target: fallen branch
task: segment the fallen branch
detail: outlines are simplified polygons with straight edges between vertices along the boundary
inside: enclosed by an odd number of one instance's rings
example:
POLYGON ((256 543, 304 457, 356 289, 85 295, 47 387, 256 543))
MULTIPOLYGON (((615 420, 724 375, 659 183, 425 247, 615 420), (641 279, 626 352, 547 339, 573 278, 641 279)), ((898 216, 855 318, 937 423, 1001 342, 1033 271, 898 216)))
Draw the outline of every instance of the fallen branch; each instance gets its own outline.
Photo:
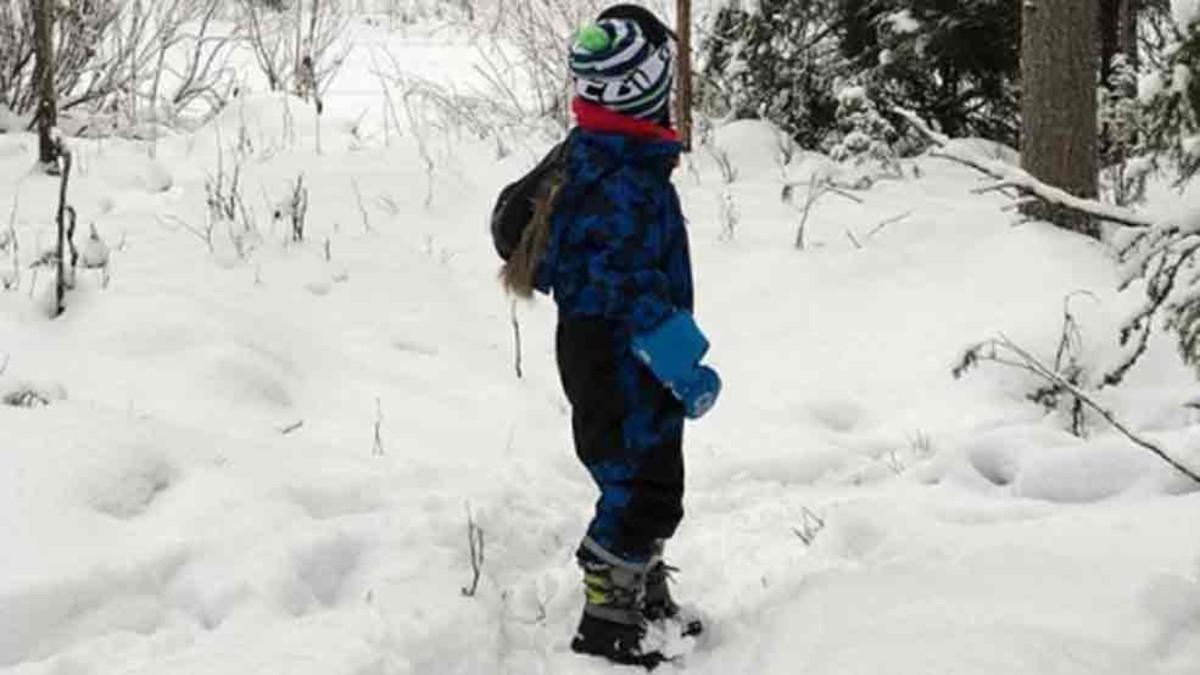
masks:
POLYGON ((1115 429, 1136 445, 1153 453, 1181 474, 1200 485, 1200 474, 1184 465, 1169 455, 1167 451, 1154 442, 1138 435, 1119 420, 1113 413, 1102 406, 1077 386, 1050 368, 1002 333, 998 338, 982 343, 969 351, 962 365, 955 371, 957 376, 982 359, 1022 369, 1046 380, 1067 392, 1079 402, 1099 415, 1115 429), (1006 358, 1001 354, 1002 349, 1017 360, 1006 358))
POLYGON ((981 190, 985 192, 1007 189, 1015 189, 1022 194, 1078 214, 1138 229, 1147 229, 1155 226, 1155 222, 1131 210, 1093 200, 1077 197, 1063 190, 1040 181, 1025 171, 996 160, 986 160, 954 151, 950 146, 951 138, 933 130, 928 124, 912 111, 898 108, 894 111, 938 148, 928 154, 967 166, 996 180, 997 184, 981 190))

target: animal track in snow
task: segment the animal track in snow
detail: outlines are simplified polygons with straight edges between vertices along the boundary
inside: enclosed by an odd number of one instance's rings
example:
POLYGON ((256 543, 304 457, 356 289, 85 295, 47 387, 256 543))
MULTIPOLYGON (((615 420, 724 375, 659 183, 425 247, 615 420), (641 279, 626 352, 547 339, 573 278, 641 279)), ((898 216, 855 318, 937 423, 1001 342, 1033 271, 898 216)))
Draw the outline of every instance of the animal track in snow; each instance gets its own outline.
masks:
POLYGON ((319 538, 295 549, 293 555, 293 562, 296 575, 304 584, 314 599, 324 607, 335 606, 341 596, 348 579, 358 567, 365 545, 360 539, 344 533, 337 533, 319 538))
POLYGON ((842 433, 849 433, 864 426, 867 413, 861 406, 853 402, 844 400, 826 400, 812 403, 808 408, 808 412, 813 419, 822 426, 832 431, 842 433))
POLYGON ((122 569, 98 568, 76 578, 24 589, 8 595, 0 595, 0 667, 63 651, 71 646, 101 636, 121 632, 149 634, 161 627, 168 609, 164 596, 164 590, 188 559, 186 552, 175 550, 122 569))
POLYGON ((369 513, 379 510, 382 505, 381 495, 374 485, 357 481, 347 481, 338 484, 326 485, 309 484, 292 486, 288 490, 291 499, 302 508, 309 517, 315 520, 327 520, 346 516, 369 513))
POLYGON ((84 490, 88 503, 97 511, 113 517, 125 520, 132 519, 145 513, 159 496, 167 490, 177 479, 177 470, 164 456, 139 450, 130 453, 119 461, 99 466, 97 473, 92 474, 84 490))

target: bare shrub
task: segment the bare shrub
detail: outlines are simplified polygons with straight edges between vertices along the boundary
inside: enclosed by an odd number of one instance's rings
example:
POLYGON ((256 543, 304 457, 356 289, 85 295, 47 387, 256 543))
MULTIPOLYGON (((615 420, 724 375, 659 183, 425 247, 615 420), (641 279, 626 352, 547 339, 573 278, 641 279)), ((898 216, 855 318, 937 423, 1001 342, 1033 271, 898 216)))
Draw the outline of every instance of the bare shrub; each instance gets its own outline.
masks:
POLYGON ((349 51, 348 46, 338 44, 349 23, 349 16, 339 0, 295 0, 290 8, 257 0, 238 0, 240 21, 246 32, 246 39, 255 56, 257 64, 272 91, 289 91, 307 100, 320 101, 321 96, 340 69, 349 51))
POLYGON ((1200 472, 1180 462, 1160 443, 1130 428, 1091 395, 1072 383, 1066 375, 1059 373, 1005 336, 1001 335, 972 347, 965 353, 955 371, 956 378, 983 362, 993 362, 1028 372, 1071 396, 1082 405, 1097 414, 1116 430, 1136 445, 1152 453, 1195 483, 1200 484, 1200 472))
POLYGON ((498 105, 511 108, 526 116, 532 115, 554 119, 563 130, 570 125, 568 65, 563 55, 570 37, 578 28, 597 14, 600 4, 594 0, 515 0, 498 3, 484 23, 489 25, 490 41, 477 47, 485 63, 476 69, 489 83, 498 105), (518 92, 531 91, 531 97, 527 98, 518 92))
POLYGON ((991 340, 972 345, 964 354, 952 372, 957 379, 978 365, 979 361, 990 361, 1016 367, 1039 376, 1039 385, 1026 394, 1027 400, 1042 407, 1047 414, 1059 413, 1068 421, 1068 429, 1075 437, 1084 438, 1087 434, 1086 403, 1076 392, 1092 388, 1092 375, 1082 360, 1083 338, 1078 319, 1072 308, 1072 301, 1082 297, 1096 300, 1095 295, 1087 291, 1077 291, 1066 296, 1063 302, 1063 316, 1059 340, 1055 350, 1052 364, 1046 367, 1057 376, 1049 379, 1041 372, 1025 363, 1006 358, 1004 352, 1007 344, 991 340))
MULTIPOLYGON (((236 36, 216 32, 214 22, 222 7, 222 0, 70 0, 55 4, 55 87, 61 112, 117 113, 130 121, 170 119, 200 103, 210 112, 224 106, 235 80, 226 62, 236 36), (171 75, 171 86, 164 90, 165 74, 171 75), (167 56, 176 52, 180 58, 174 63, 167 56)), ((21 116, 37 106, 33 52, 33 18, 28 3, 17 0, 0 0, 0 101, 21 116)))
MULTIPOLYGON (((844 189, 837 186, 829 177, 818 177, 814 175, 807 185, 806 196, 803 205, 797 205, 795 201, 795 189, 805 183, 786 183, 781 192, 781 201, 792 206, 798 211, 800 218, 796 232, 794 247, 799 250, 805 250, 807 243, 806 235, 808 221, 813 209, 825 194, 833 194, 858 204, 863 204, 862 200, 844 189)), ((860 249, 861 245, 855 243, 860 249)))
POLYGON ((304 184, 304 175, 300 174, 292 185, 288 199, 275 214, 276 219, 287 217, 291 225, 291 238, 293 243, 300 243, 304 241, 306 228, 309 199, 308 189, 304 184))

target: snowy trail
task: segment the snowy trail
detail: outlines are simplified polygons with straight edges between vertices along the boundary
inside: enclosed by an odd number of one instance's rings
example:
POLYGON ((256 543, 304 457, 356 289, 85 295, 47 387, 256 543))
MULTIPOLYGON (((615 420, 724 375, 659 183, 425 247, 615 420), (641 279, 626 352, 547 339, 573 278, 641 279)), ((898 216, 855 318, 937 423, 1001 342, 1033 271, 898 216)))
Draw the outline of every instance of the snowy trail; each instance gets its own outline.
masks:
MULTIPOLYGON (((606 673, 618 670, 567 653, 580 601, 572 554, 595 492, 570 450, 567 409, 553 368, 551 303, 520 306, 525 378, 515 379, 509 307, 494 281, 495 260, 482 225, 496 188, 526 166, 536 146, 497 161, 494 146, 453 136, 439 139, 432 202, 413 138, 360 140, 350 129, 371 78, 352 68, 341 109, 323 123, 324 156, 315 154, 312 122, 273 96, 238 102, 215 126, 162 142, 156 161, 132 143, 82 141, 74 204, 115 247, 111 282, 85 272, 62 320, 46 322, 38 302, 49 286, 26 271, 20 292, 0 295, 0 395, 31 389, 50 400, 45 408, 0 407, 0 672, 27 675, 287 673, 297 675, 606 673), (256 231, 221 225, 209 246, 178 223, 203 224, 205 179, 219 163, 240 162, 256 231), (270 218, 301 170, 310 189, 307 242, 287 243, 287 224, 270 218), (486 536, 483 575, 475 598, 460 591, 471 582, 466 509, 486 536), (241 136, 254 141, 241 155, 215 150, 241 136)), ((841 675, 864 673, 1194 674, 1200 659, 1200 492, 1106 431, 1080 442, 1023 399, 1028 381, 990 368, 955 382, 948 371, 965 344, 1003 331, 1045 353, 1056 343, 1064 295, 1087 288, 1098 300, 1080 305, 1088 356, 1102 359, 1107 328, 1121 312, 1111 264, 1101 248, 1039 225, 1011 228, 999 197, 970 195, 977 178, 960 168, 920 159, 921 177, 879 184, 856 204, 828 197, 813 212, 806 251, 792 250, 797 214, 779 200, 780 170, 768 131, 745 123, 717 134, 740 174, 729 188, 742 215, 731 241, 721 241, 719 170, 704 151, 677 178, 692 225, 701 316, 729 388, 717 412, 688 431, 688 516, 669 553, 681 568, 676 594, 701 606, 713 628, 701 650, 667 672, 841 675), (909 214, 872 235, 878 222, 909 214)), ((1114 405, 1123 416, 1198 460, 1194 420, 1176 405, 1195 384, 1159 344, 1150 361, 1114 405)), ((0 136, 0 185, 16 187, 16 229, 29 257, 49 240, 44 211, 55 184, 29 172, 32 136, 0 136)), ((821 162, 801 155, 785 167, 790 180, 804 180, 821 162)))

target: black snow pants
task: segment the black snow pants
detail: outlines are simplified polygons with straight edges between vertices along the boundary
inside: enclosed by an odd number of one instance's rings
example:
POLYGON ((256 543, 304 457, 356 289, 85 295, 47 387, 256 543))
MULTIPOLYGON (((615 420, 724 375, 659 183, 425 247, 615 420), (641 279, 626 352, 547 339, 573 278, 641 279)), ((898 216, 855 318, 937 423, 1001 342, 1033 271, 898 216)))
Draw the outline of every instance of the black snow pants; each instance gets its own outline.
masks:
POLYGON ((661 542, 673 535, 683 515, 684 467, 682 453, 684 410, 676 399, 631 352, 628 333, 618 321, 560 316, 556 338, 557 362, 564 389, 572 407, 572 425, 576 453, 594 479, 601 493, 586 535, 591 542, 623 560, 638 564, 649 560, 661 542))

